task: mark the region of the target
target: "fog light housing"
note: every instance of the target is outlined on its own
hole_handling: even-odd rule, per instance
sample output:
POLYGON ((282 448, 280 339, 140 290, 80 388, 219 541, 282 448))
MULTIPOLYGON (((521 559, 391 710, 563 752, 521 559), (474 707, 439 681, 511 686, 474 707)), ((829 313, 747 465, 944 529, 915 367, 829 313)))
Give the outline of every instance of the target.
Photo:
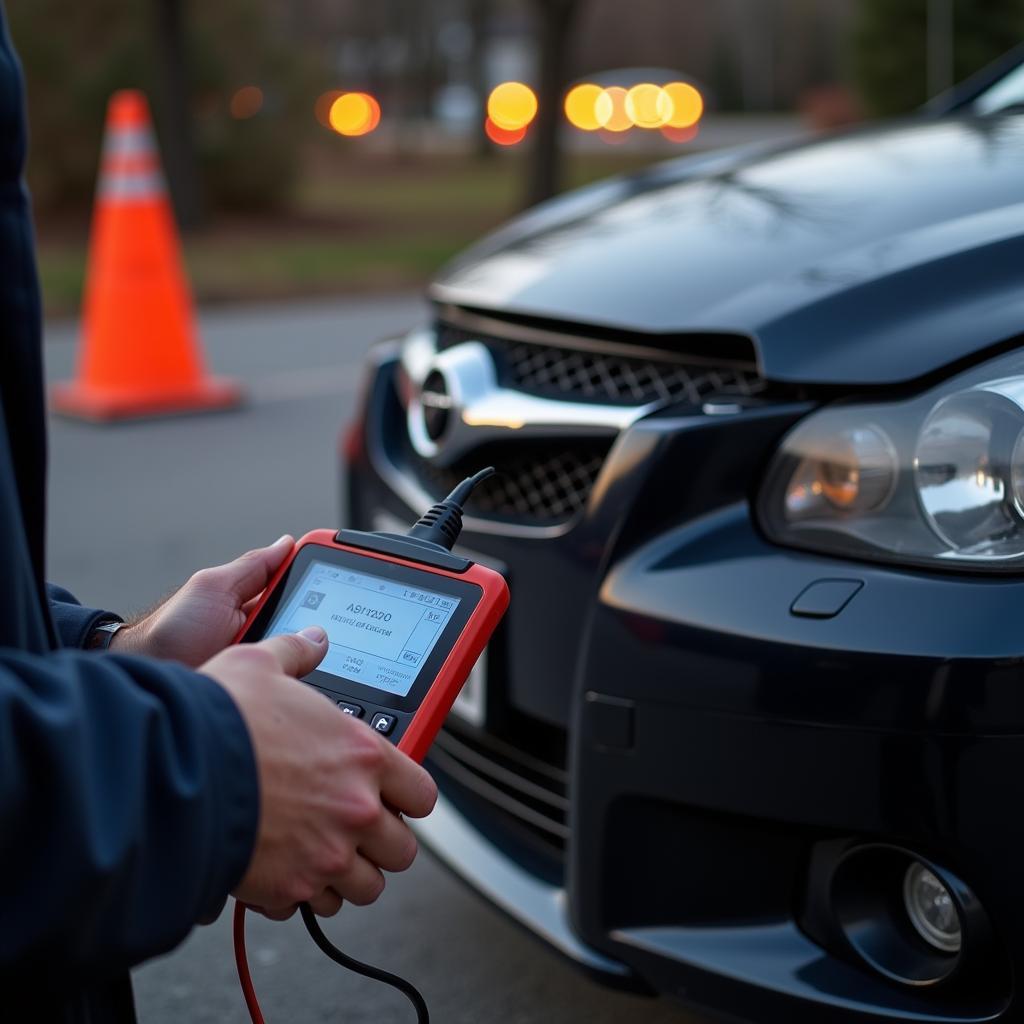
POLYGON ((838 861, 831 878, 831 910, 848 947, 870 967, 894 981, 917 988, 949 982, 970 968, 984 970, 986 951, 992 948, 991 931, 985 914, 971 890, 952 873, 906 849, 882 844, 865 844, 848 848, 838 861))
POLYGON ((922 939, 935 949, 951 954, 958 954, 962 947, 962 930, 959 913, 950 891, 931 870, 919 861, 914 861, 909 865, 904 876, 903 891, 904 906, 909 920, 922 939))

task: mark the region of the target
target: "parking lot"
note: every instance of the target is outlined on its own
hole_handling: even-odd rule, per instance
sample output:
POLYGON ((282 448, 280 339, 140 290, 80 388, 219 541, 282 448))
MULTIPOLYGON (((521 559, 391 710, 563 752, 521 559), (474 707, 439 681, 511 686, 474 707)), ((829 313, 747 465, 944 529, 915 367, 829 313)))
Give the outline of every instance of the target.
MULTIPOLYGON (((56 419, 51 420, 49 577, 72 589, 82 601, 130 614, 151 606, 197 568, 225 560, 279 536, 335 523, 339 509, 337 435, 357 399, 361 358, 371 341, 413 323, 422 308, 416 296, 400 295, 380 299, 210 311, 201 320, 212 369, 241 379, 249 393, 248 405, 236 412, 100 427, 56 419)), ((425 854, 408 874, 394 878, 377 907, 344 910, 328 930, 346 951, 406 976, 423 989, 435 1020, 447 1023, 572 1021, 696 1024, 669 1004, 609 992, 579 975, 469 892, 425 854)), ((341 972, 315 950, 297 920, 279 926, 259 919, 250 923, 250 959, 268 1024, 293 1021, 406 1022, 413 1018, 407 1003, 391 991, 341 972)), ((229 1024, 247 1019, 235 976, 227 914, 212 927, 198 929, 180 950, 135 972, 141 1024, 187 1021, 229 1024)), ((75 326, 69 322, 49 330, 46 353, 50 380, 67 377, 73 367, 75 326)))

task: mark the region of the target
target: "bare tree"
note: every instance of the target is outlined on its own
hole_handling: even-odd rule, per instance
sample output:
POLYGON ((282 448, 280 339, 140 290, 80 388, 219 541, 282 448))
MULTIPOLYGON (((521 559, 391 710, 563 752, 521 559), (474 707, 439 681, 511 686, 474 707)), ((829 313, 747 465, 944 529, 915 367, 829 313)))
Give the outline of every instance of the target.
POLYGON ((469 70, 472 88, 479 104, 479 115, 476 120, 475 143, 476 155, 481 158, 489 158, 495 156, 495 150, 486 132, 484 114, 488 93, 486 58, 490 19, 492 12, 491 0, 467 0, 467 19, 472 35, 472 45, 469 70))
POLYGON ((556 194, 562 186, 562 153, 560 136, 563 92, 570 79, 569 56, 572 30, 577 16, 582 8, 582 0, 531 0, 536 23, 539 55, 538 88, 539 103, 528 175, 527 200, 529 204, 540 202, 556 194))
POLYGON ((201 222, 203 215, 201 186, 194 135, 188 63, 185 0, 155 0, 154 23, 160 105, 164 114, 162 128, 163 154, 171 192, 179 222, 183 227, 194 227, 201 222))

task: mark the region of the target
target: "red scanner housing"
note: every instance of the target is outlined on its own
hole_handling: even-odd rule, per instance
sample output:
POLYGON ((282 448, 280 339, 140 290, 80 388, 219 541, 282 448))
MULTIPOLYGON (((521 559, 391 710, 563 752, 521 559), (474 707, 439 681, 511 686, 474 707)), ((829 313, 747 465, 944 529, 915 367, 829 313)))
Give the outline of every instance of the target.
MULTIPOLYGON (((508 607, 510 597, 508 585, 501 574, 482 565, 441 551, 434 552, 392 535, 321 529, 306 534, 300 539, 267 586, 234 642, 251 642, 261 639, 270 619, 286 592, 290 594, 296 583, 289 578, 295 563, 313 557, 327 561, 343 559, 346 566, 358 565, 366 573, 384 572, 397 579, 407 576, 413 585, 430 587, 430 581, 456 580, 461 593, 475 603, 447 638, 442 633, 441 661, 431 680, 417 678, 411 701, 415 706, 406 706, 394 712, 403 716, 402 729, 394 738, 400 750, 421 763, 470 673, 508 607)), ((333 696, 345 693, 346 680, 339 678, 338 684, 319 688, 333 696)))

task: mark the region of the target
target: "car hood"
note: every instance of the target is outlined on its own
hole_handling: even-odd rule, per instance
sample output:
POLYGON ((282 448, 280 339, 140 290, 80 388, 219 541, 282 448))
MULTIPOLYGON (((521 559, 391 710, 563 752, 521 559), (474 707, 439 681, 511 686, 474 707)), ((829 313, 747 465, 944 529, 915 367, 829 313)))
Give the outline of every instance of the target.
POLYGON ((679 334, 743 334, 753 339, 765 377, 782 381, 877 384, 918 378, 1024 331, 1024 113, 919 121, 767 150, 749 149, 679 161, 575 193, 531 211, 455 260, 435 282, 431 295, 439 302, 606 329, 664 335, 659 344, 686 344, 679 334))

